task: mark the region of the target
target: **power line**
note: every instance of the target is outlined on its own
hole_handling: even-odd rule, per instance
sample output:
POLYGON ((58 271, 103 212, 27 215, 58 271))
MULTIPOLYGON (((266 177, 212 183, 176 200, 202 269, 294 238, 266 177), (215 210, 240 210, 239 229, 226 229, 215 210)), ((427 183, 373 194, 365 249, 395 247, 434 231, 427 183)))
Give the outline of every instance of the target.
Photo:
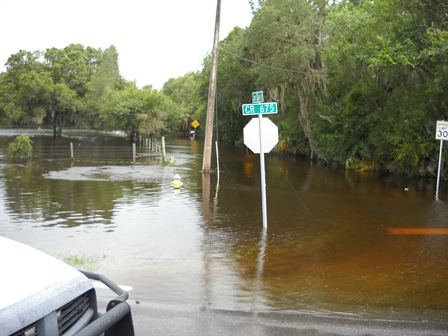
POLYGON ((186 82, 187 79, 198 71, 201 66, 203 66, 203 64, 200 64, 195 70, 190 72, 185 75, 181 82, 176 84, 169 88, 173 91, 177 89, 186 82))
POLYGON ((327 72, 308 72, 302 71, 283 68, 261 63, 254 60, 249 59, 245 57, 240 56, 221 47, 219 49, 233 56, 251 63, 256 64, 260 66, 272 69, 291 73, 295 74, 299 74, 324 75, 328 75, 331 73, 327 72))

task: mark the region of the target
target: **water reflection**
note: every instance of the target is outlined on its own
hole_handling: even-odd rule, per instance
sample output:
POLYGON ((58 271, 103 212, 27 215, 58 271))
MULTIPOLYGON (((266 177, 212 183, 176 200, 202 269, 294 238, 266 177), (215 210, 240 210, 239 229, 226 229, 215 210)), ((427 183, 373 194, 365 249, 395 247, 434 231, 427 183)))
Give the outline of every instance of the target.
POLYGON ((263 226, 259 246, 259 250, 257 260, 257 268, 255 278, 256 278, 254 291, 255 299, 256 299, 254 308, 258 310, 260 306, 261 307, 267 306, 260 296, 260 293, 263 293, 263 283, 264 261, 266 253, 267 241, 267 227, 263 226))
MULTIPOLYGON (((176 158, 173 168, 154 161, 136 164, 108 162, 98 149, 90 160, 73 162, 58 152, 61 142, 43 137, 35 142, 53 149, 40 149, 31 163, 20 164, 9 161, 4 153, 9 137, 0 137, 0 212, 0 226, 2 234, 51 252, 80 253, 98 256, 100 271, 134 288, 132 296, 150 301, 202 305, 213 308, 258 310, 273 309, 319 311, 337 311, 359 315, 396 316, 410 318, 448 318, 448 272, 448 235, 390 235, 390 228, 447 228, 448 205, 443 200, 448 193, 441 187, 440 201, 434 201, 434 185, 429 181, 347 172, 340 168, 288 158, 266 156, 266 176, 269 225, 266 231, 262 227, 258 156, 221 147, 221 171, 219 185, 216 174, 200 174, 202 149, 199 141, 167 139, 167 154, 176 158), (176 172, 181 175, 184 187, 174 192, 169 183, 176 172)), ((96 140, 103 146, 126 148, 130 145, 124 140, 96 140)), ((83 147, 92 140, 78 135, 74 138, 83 147)))

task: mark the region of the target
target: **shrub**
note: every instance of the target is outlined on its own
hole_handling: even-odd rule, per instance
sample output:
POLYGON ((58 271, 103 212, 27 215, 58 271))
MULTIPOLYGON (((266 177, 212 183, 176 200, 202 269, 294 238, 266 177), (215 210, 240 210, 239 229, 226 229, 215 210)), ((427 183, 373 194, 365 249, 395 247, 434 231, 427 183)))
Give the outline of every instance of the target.
POLYGON ((9 155, 13 158, 23 159, 27 159, 32 157, 32 144, 33 142, 28 135, 19 135, 21 136, 17 136, 15 140, 11 143, 9 145, 8 149, 9 155))

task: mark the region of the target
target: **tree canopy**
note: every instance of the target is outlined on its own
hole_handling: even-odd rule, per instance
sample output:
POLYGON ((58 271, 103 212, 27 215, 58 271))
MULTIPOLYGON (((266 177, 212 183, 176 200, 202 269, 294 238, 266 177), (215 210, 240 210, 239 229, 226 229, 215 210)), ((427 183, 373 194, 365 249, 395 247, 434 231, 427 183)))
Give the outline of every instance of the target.
MULTIPOLYGON (((29 52, 22 50, 10 57, 6 65, 8 71, 0 76, 0 114, 3 125, 30 127, 52 127, 56 136, 61 136, 63 127, 74 127, 117 130, 125 131, 134 138, 139 134, 146 136, 158 136, 163 132, 181 129, 179 125, 183 122, 188 124, 190 113, 187 106, 193 103, 187 92, 194 91, 194 76, 186 83, 180 83, 177 91, 186 91, 182 96, 176 97, 176 92, 172 91, 166 94, 151 87, 138 88, 134 82, 127 81, 122 78, 119 71, 117 50, 113 45, 104 50, 87 47, 77 44, 72 44, 62 49, 52 48, 42 51, 29 52), (170 94, 177 103, 172 102, 170 94)), ((177 80, 172 78, 166 85, 170 88, 170 82, 177 80)))
MULTIPOLYGON (((448 20, 447 13, 448 5, 439 1, 404 0, 346 1, 332 2, 321 0, 264 0, 253 3, 254 17, 250 26, 244 30, 236 28, 220 45, 220 62, 218 68, 218 108, 220 135, 224 140, 242 143, 242 128, 247 121, 241 114, 241 104, 249 102, 251 92, 264 90, 266 100, 277 101, 280 113, 271 117, 279 127, 280 143, 276 149, 328 161, 335 161, 356 169, 378 169, 399 171, 414 175, 431 175, 435 173, 438 143, 434 141, 436 121, 447 118, 448 83, 445 79, 447 74, 448 20)), ((206 61, 202 81, 206 83, 209 70, 206 61)))

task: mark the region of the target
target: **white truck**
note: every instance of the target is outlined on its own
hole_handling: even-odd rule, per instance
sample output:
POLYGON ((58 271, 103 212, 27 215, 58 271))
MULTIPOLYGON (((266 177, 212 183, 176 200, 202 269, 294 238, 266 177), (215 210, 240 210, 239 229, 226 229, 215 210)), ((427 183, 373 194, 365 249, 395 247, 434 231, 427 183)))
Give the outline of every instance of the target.
POLYGON ((0 236, 0 287, 3 291, 0 295, 0 336, 69 336, 73 335, 80 336, 96 335, 115 336, 134 336, 134 331, 130 306, 125 302, 128 297, 128 293, 104 276, 94 273, 79 271, 59 260, 36 249, 0 236), (96 291, 91 280, 100 281, 115 292, 118 296, 110 301, 104 313, 98 311, 96 291))

